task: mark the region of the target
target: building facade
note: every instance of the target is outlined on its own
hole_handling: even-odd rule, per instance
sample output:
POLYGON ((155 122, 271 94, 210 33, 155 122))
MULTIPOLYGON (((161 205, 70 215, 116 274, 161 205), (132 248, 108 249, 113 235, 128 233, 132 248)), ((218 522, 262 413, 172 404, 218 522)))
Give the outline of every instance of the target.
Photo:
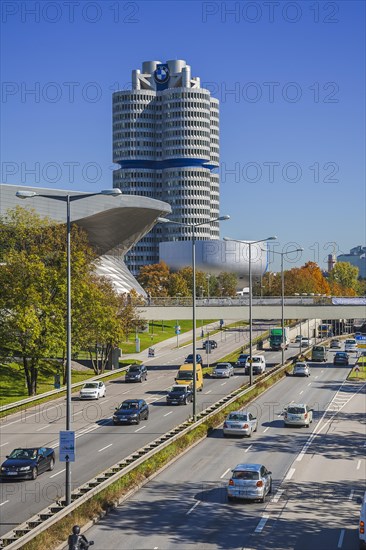
POLYGON ((347 262, 359 269, 359 277, 366 278, 366 247, 360 245, 351 249, 348 254, 342 254, 336 257, 338 262, 347 262))
MULTIPOLYGON (((137 69, 132 72, 132 89, 128 91, 118 91, 113 94, 113 161, 121 166, 113 174, 113 186, 120 188, 123 193, 151 197, 170 204, 172 211, 171 219, 186 224, 194 224, 219 216, 219 175, 213 171, 219 166, 219 101, 211 97, 210 92, 200 87, 200 78, 191 78, 191 67, 182 60, 172 60, 165 63, 158 61, 143 62, 142 71, 137 69)), ((159 243, 163 241, 183 241, 191 239, 190 228, 171 224, 157 225, 126 254, 125 261, 132 273, 137 274, 141 266, 159 261, 159 243)), ((218 222, 196 228, 196 239, 207 240, 219 239, 219 226, 218 222)))

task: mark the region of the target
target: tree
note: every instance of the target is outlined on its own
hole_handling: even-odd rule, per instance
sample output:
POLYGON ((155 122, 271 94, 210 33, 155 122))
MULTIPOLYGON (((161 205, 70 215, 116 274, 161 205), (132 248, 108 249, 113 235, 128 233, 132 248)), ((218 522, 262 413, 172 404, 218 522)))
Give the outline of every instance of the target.
POLYGON ((161 263, 147 265, 142 267, 137 278, 139 282, 147 293, 154 297, 164 297, 168 296, 169 280, 170 272, 169 268, 165 262, 159 262, 161 263))
POLYGON ((178 273, 172 273, 169 278, 169 296, 174 297, 178 296, 183 296, 185 297, 190 295, 189 289, 186 280, 178 273))
POLYGON ((359 269, 348 262, 337 262, 329 274, 329 281, 332 286, 336 283, 337 286, 333 287, 340 289, 343 295, 355 295, 359 287, 358 283, 358 279, 359 269))
POLYGON ((236 296, 237 279, 236 275, 233 273, 221 272, 217 278, 218 286, 221 291, 221 296, 236 296))

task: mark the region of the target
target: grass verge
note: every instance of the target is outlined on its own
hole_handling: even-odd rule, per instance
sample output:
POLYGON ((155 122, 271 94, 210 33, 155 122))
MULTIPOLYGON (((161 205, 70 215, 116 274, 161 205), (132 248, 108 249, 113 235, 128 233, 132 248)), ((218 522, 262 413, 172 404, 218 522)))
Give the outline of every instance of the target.
POLYGON ((356 363, 350 372, 347 378, 347 380, 353 381, 357 381, 366 380, 366 365, 364 366, 359 365, 356 363), (357 368, 360 370, 355 370, 357 368))

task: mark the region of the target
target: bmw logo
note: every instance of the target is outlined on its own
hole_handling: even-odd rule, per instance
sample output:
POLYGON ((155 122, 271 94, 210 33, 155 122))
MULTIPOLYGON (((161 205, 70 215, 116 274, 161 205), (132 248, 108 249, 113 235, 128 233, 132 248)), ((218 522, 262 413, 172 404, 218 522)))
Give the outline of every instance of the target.
POLYGON ((154 78, 157 83, 162 84, 166 83, 169 79, 170 75, 167 65, 158 65, 156 70, 154 72, 154 78))

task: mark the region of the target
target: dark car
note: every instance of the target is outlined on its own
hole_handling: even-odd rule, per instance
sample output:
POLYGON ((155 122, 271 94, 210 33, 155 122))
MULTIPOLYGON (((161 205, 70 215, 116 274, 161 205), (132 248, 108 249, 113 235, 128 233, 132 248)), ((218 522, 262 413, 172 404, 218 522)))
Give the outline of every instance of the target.
POLYGON ((174 404, 178 405, 182 404, 186 405, 187 403, 192 401, 193 397, 192 385, 184 385, 178 384, 173 386, 167 394, 166 399, 167 404, 174 404))
MULTIPOLYGON (((193 364, 193 354, 190 354, 186 357, 185 362, 185 363, 189 364, 193 364)), ((200 354, 196 354, 196 364, 201 364, 202 367, 203 363, 202 357, 200 354)))
POLYGON ((146 402, 142 399, 130 399, 122 402, 122 403, 115 411, 113 415, 113 423, 116 424, 134 423, 139 424, 141 420, 147 420, 149 416, 149 408, 146 402))
POLYGON ((217 342, 214 340, 207 340, 203 343, 203 347, 207 349, 210 345, 211 350, 216 349, 218 346, 217 342))
POLYGON ((347 353, 345 352, 336 352, 334 356, 333 363, 334 365, 345 366, 349 365, 349 357, 347 353))
POLYGON ((142 381, 147 379, 147 367, 144 365, 131 365, 128 370, 125 377, 125 381, 128 382, 142 382, 142 381))
POLYGON ((47 470, 53 471, 55 464, 55 451, 51 448, 41 447, 39 448, 20 448, 14 449, 1 466, 1 479, 31 479, 35 480, 39 474, 47 470))

